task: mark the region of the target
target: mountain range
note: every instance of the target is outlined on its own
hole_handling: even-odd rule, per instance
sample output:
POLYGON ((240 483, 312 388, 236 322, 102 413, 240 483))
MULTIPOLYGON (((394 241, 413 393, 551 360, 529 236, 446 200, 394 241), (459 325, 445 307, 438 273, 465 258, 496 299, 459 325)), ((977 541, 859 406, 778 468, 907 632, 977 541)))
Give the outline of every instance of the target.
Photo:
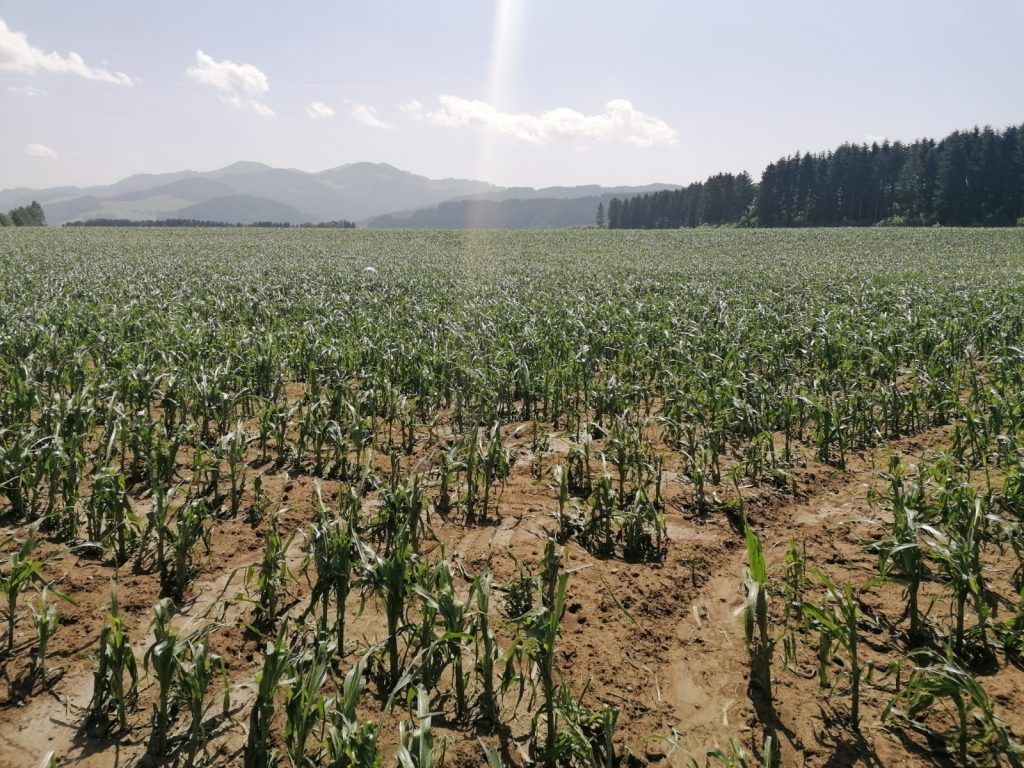
POLYGON ((593 224, 597 204, 613 197, 674 188, 663 184, 634 187, 602 187, 594 185, 544 188, 502 187, 481 181, 454 178, 432 179, 380 163, 353 163, 318 172, 276 168, 257 162, 239 162, 210 172, 185 171, 160 174, 138 174, 109 185, 86 187, 60 187, 36 190, 23 188, 0 190, 0 211, 38 200, 50 225, 101 218, 142 220, 191 219, 247 224, 256 221, 286 222, 292 225, 345 219, 380 228, 548 228, 593 224))

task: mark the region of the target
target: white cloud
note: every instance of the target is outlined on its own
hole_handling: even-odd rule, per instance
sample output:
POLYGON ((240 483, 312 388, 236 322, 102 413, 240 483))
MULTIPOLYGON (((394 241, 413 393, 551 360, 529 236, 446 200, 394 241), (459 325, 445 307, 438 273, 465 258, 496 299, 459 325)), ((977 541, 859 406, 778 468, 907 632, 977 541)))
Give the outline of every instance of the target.
POLYGON ((357 103, 350 103, 350 115, 365 125, 377 128, 386 129, 392 129, 392 125, 382 120, 377 116, 374 108, 365 104, 357 103))
POLYGON ((218 92, 223 102, 236 109, 253 113, 263 117, 274 117, 275 113, 272 109, 257 98, 270 91, 268 77, 257 67, 248 63, 239 64, 229 60, 217 61, 200 50, 196 50, 196 65, 187 69, 187 77, 199 83, 210 87, 218 92))
POLYGON ((415 115, 421 113, 425 106, 415 98, 400 105, 399 106, 399 110, 409 114, 415 115))
POLYGON ((56 160, 58 156, 55 150, 45 145, 36 143, 30 143, 25 148, 25 155, 29 157, 38 158, 51 159, 56 160))
POLYGON ((276 117, 276 114, 272 108, 256 99, 250 99, 235 95, 222 95, 221 98, 223 102, 235 109, 245 112, 250 112, 261 117, 276 117))
POLYGON ((122 72, 116 72, 103 68, 88 66, 80 55, 70 51, 66 56, 56 52, 46 52, 29 44, 25 33, 12 31, 0 17, 0 69, 32 74, 39 71, 63 74, 73 74, 84 78, 121 85, 132 85, 133 81, 130 76, 122 72))
POLYGON ((478 127, 523 141, 534 143, 544 143, 556 138, 623 141, 642 147, 676 144, 677 132, 663 121, 635 109, 629 101, 617 99, 608 102, 600 114, 587 115, 566 107, 562 107, 536 114, 501 112, 487 102, 462 98, 450 95, 440 95, 438 109, 426 112, 414 107, 403 109, 417 119, 424 119, 435 125, 453 128, 478 127))
POLYGON ((31 85, 22 85, 18 86, 12 86, 7 89, 9 92, 19 94, 28 97, 40 97, 46 95, 46 91, 31 85))
POLYGON ((328 105, 322 102, 317 101, 309 104, 306 108, 306 114, 313 119, 320 119, 333 117, 335 114, 335 110, 328 105))

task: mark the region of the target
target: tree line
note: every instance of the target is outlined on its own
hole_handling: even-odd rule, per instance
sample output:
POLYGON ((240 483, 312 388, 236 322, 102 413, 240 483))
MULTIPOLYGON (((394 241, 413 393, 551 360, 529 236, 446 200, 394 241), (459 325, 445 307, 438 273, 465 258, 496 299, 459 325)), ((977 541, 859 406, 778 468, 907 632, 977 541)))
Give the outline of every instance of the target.
POLYGON ((12 209, 6 213, 0 212, 0 226, 4 227, 13 226, 45 226, 45 217, 43 209, 38 202, 34 201, 29 205, 18 207, 12 209))
POLYGON ((697 182, 675 190, 664 190, 623 199, 614 198, 609 203, 607 211, 608 228, 673 228, 736 223, 747 213, 755 199, 756 187, 748 173, 737 174, 720 173, 702 182, 697 182))
POLYGON ((747 174, 720 174, 683 188, 610 201, 607 211, 608 228, 671 228, 707 225, 741 225, 771 227, 896 225, 1010 226, 1024 223, 1024 124, 997 131, 989 127, 955 132, 941 140, 921 139, 909 144, 885 141, 869 144, 844 144, 831 152, 796 154, 769 164, 762 173, 760 183, 755 185, 747 174))

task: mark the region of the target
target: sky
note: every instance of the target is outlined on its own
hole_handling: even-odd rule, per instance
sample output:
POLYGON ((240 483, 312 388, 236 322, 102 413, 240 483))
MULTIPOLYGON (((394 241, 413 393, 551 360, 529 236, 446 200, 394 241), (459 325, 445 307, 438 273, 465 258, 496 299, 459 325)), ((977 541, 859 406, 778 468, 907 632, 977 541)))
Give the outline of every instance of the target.
POLYGON ((701 0, 466 0, 350 2, 213 1, 0 0, 0 188, 102 184, 133 174, 215 169, 243 159, 311 171, 359 161, 385 162, 426 176, 478 178, 502 185, 689 183, 720 171, 748 171, 757 178, 766 163, 797 151, 822 151, 845 141, 910 140, 980 125, 1005 126, 1024 122, 1024 3, 1020 0, 861 0, 855 3, 826 0, 701 0))

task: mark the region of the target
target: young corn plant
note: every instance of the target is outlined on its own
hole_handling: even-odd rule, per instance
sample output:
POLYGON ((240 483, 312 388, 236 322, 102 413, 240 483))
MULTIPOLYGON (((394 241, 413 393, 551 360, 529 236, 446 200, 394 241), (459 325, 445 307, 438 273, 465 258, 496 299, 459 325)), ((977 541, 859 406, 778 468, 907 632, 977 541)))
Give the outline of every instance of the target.
POLYGON ((319 644, 315 650, 293 661, 288 681, 284 712, 284 736, 286 749, 292 768, 316 768, 319 764, 315 758, 307 754, 307 748, 314 731, 325 721, 327 702, 322 690, 327 679, 329 654, 325 646, 319 644))
MULTIPOLYGON (((720 766, 720 768, 776 768, 780 765, 779 746, 770 735, 765 738, 760 761, 753 755, 736 739, 729 739, 727 748, 714 748, 708 752, 705 767, 720 766)), ((692 768, 698 768, 696 762, 691 759, 692 768)))
POLYGON ((432 599, 436 601, 438 617, 443 628, 443 634, 439 640, 440 650, 447 664, 451 664, 455 701, 456 717, 463 718, 468 715, 469 709, 467 694, 468 676, 464 670, 463 651, 463 644, 472 637, 473 618, 470 609, 470 603, 459 598, 449 563, 445 559, 439 566, 437 570, 438 575, 432 599))
POLYGON ((33 623, 36 633, 36 653, 32 661, 32 674, 39 679, 44 687, 48 684, 46 661, 49 640, 58 628, 60 623, 59 615, 55 607, 47 600, 47 590, 45 586, 37 603, 31 606, 33 623))
POLYGON ((84 431, 80 434, 54 436, 43 462, 48 476, 47 483, 49 490, 43 525, 49 530, 55 531, 64 540, 73 540, 78 537, 80 528, 80 516, 78 506, 81 479, 87 462, 85 443, 87 426, 83 424, 77 428, 84 431))
POLYGON ((359 475, 359 479, 364 482, 372 475, 372 463, 374 451, 374 441, 375 431, 372 416, 368 416, 363 409, 367 406, 364 402, 357 400, 355 405, 351 402, 346 403, 350 418, 349 423, 348 442, 355 448, 355 470, 359 475))
POLYGON ((559 687, 558 700, 558 711, 562 721, 558 736, 559 740, 558 752, 564 762, 589 768, 615 768, 619 763, 614 741, 619 712, 617 707, 610 705, 602 705, 592 710, 584 706, 572 694, 565 684, 559 687))
POLYGON ((275 637, 268 641, 263 656, 263 666, 256 676, 256 699, 253 704, 250 713, 247 738, 243 753, 244 768, 269 768, 277 763, 277 752, 272 748, 271 729, 276 709, 275 698, 278 689, 284 682, 291 669, 291 661, 287 636, 288 629, 287 620, 281 624, 275 637))
POLYGON ((542 479, 544 474, 544 456, 550 449, 549 436, 546 432, 541 424, 534 418, 531 422, 531 435, 530 450, 533 455, 530 466, 531 475, 538 480, 542 479))
POLYGON ((708 449, 701 448, 693 454, 683 453, 683 457, 688 469, 686 473, 693 485, 693 507, 698 517, 703 519, 718 506, 718 502, 713 493, 709 494, 707 489, 708 483, 708 464, 710 460, 708 449))
POLYGON ((183 653, 177 668, 177 685, 180 698, 187 708, 190 718, 190 722, 186 736, 187 765, 193 765, 197 754, 205 745, 207 736, 205 721, 210 705, 208 694, 210 686, 219 671, 226 675, 222 660, 218 655, 210 652, 208 637, 212 626, 199 631, 196 635, 185 640, 183 653))
POLYGON ((398 539, 403 539, 409 544, 414 552, 418 552, 425 519, 426 508, 423 490, 419 475, 413 474, 391 483, 389 487, 382 491, 380 513, 370 527, 372 538, 382 543, 385 554, 389 554, 395 546, 398 539))
POLYGON ((554 768, 558 760, 558 672, 556 664, 556 643, 560 633, 560 622, 565 610, 565 598, 569 575, 562 570, 562 552, 555 549, 555 541, 548 540, 539 576, 541 596, 539 604, 519 620, 525 634, 525 652, 532 665, 541 689, 541 705, 531 721, 532 742, 536 745, 536 735, 539 722, 542 716, 545 722, 546 734, 542 747, 538 751, 538 758, 549 768, 554 768))
POLYGON ((434 505, 435 512, 443 519, 447 519, 455 504, 453 497, 452 480, 453 471, 457 474, 458 465, 458 446, 454 445, 446 448, 441 448, 439 452, 438 485, 438 493, 434 505))
POLYGON ((399 645, 399 638, 407 629, 407 616, 410 588, 420 567, 418 557, 410 550, 406 534, 398 535, 391 553, 382 557, 357 537, 354 540, 361 564, 362 576, 363 600, 368 595, 375 595, 383 602, 387 624, 387 636, 384 643, 387 657, 387 684, 392 688, 398 684, 401 676, 399 645))
POLYGON ((988 597, 989 593, 981 553, 988 536, 985 526, 985 517, 982 506, 982 499, 978 495, 968 512, 951 520, 943 531, 931 526, 922 526, 927 535, 929 556, 946 580, 954 596, 953 608, 955 625, 953 640, 953 650, 961 659, 967 650, 966 643, 967 635, 965 621, 968 601, 973 603, 978 621, 974 629, 979 636, 979 645, 983 653, 988 651, 986 631, 990 612, 988 597))
POLYGON ((408 456, 413 454, 416 438, 415 430, 417 421, 416 406, 415 399, 404 395, 399 398, 397 405, 397 413, 400 430, 400 441, 403 453, 408 456))
MULTIPOLYGON (((634 431, 623 427, 622 419, 616 418, 612 426, 611 432, 612 436, 607 446, 612 462, 616 469, 617 479, 617 499, 616 504, 619 509, 626 509, 627 479, 633 458, 632 454, 640 450, 634 431)), ((603 459, 606 454, 602 453, 603 459)))
POLYGON ((119 565, 127 561, 130 550, 139 539, 141 524, 131 507, 126 490, 126 480, 123 473, 112 468, 107 468, 95 474, 92 480, 92 491, 85 506, 86 528, 87 535, 91 541, 102 545, 105 550, 112 548, 114 563, 119 565))
POLYGON ((858 623, 860 615, 858 599, 853 587, 847 583, 838 588, 824 572, 818 571, 818 581, 826 588, 827 600, 822 606, 806 602, 804 610, 808 623, 819 631, 818 662, 819 685, 824 689, 830 686, 829 668, 836 647, 843 648, 846 654, 846 675, 849 681, 849 689, 851 700, 850 723, 855 730, 860 730, 860 689, 863 671, 859 655, 859 634, 858 623))
POLYGON ((438 603, 433 591, 439 579, 440 563, 434 566, 422 566, 413 572, 414 582, 410 584, 410 594, 416 596, 415 612, 418 616, 418 627, 410 626, 409 639, 406 656, 414 652, 414 657, 406 666, 406 670, 400 682, 393 687, 388 702, 393 702, 400 691, 413 682, 431 691, 436 688, 448 661, 442 634, 439 630, 438 603))
POLYGON ((478 575, 470 585, 469 602, 475 607, 471 629, 474 648, 474 673, 479 689, 477 697, 477 706, 483 720, 488 723, 495 724, 499 721, 499 699, 495 685, 496 671, 501 657, 501 653, 496 636, 490 625, 491 574, 478 575))
POLYGON ((554 535, 558 543, 564 544, 575 536, 579 536, 584 531, 585 522, 579 510, 575 504, 575 500, 570 491, 569 484, 569 472, 565 466, 558 465, 552 468, 552 475, 556 484, 556 488, 558 507, 555 517, 557 527, 554 535))
POLYGON ((463 642, 470 639, 471 623, 468 603, 462 600, 457 594, 449 563, 442 558, 434 567, 417 569, 417 582, 413 589, 419 599, 420 628, 417 634, 418 656, 418 667, 415 671, 418 684, 430 691, 436 687, 446 669, 451 668, 456 714, 461 719, 468 714, 467 684, 468 676, 465 672, 463 658, 463 642))
POLYGON ((960 765, 973 764, 977 758, 984 756, 996 760, 1002 759, 1016 768, 1024 765, 1024 746, 1014 736, 1008 724, 998 717, 988 694, 973 676, 951 659, 926 658, 926 663, 915 670, 904 687, 885 708, 882 717, 883 721, 893 718, 903 721, 941 741, 953 742, 956 759, 960 765), (944 702, 952 706, 956 728, 954 735, 936 733, 924 720, 944 702))
POLYGON ((265 631, 273 628, 280 612, 280 606, 291 578, 287 564, 287 553, 295 533, 287 539, 282 538, 278 527, 280 512, 270 517, 265 536, 265 545, 261 562, 246 569, 245 582, 254 586, 258 591, 255 620, 257 628, 265 631))
POLYGON ((177 716, 177 699, 173 696, 175 683, 186 649, 185 645, 171 627, 175 604, 170 599, 165 598, 158 602, 154 610, 153 635, 155 640, 144 656, 144 666, 148 674, 154 678, 158 688, 157 700, 153 704, 150 739, 147 745, 147 753, 154 756, 165 754, 168 747, 171 728, 177 716))
POLYGON ((36 434, 30 429, 5 427, 0 428, 0 491, 8 500, 11 512, 16 520, 21 520, 27 517, 32 505, 30 498, 34 472, 36 434))
POLYGON ((784 662, 788 668, 797 660, 798 635, 806 626, 804 611, 805 600, 804 593, 808 584, 805 547, 791 537, 784 558, 781 587, 785 608, 785 619, 786 631, 782 638, 784 658, 784 662))
POLYGON ((177 467, 177 455, 180 449, 182 441, 182 435, 174 431, 168 439, 168 430, 158 423, 155 429, 155 438, 148 452, 147 471, 150 488, 167 487, 172 484, 177 467))
POLYGON ((586 498, 590 496, 593 490, 592 486, 591 461, 593 446, 593 439, 588 432, 583 432, 578 436, 578 441, 572 444, 566 458, 566 480, 569 490, 576 496, 586 498))
POLYGON ((611 475, 607 472, 602 458, 602 470, 593 486, 593 491, 590 498, 591 514, 584 531, 580 538, 581 543, 590 551, 599 557, 612 557, 615 552, 615 535, 616 499, 611 475))
POLYGON ((93 693, 86 712, 85 731, 98 736, 107 736, 115 726, 122 732, 127 728, 127 710, 136 704, 138 697, 138 674, 136 661, 125 623, 120 613, 116 592, 112 585, 107 621, 101 632, 93 683, 93 693))
POLYGON ((517 575, 508 581, 499 585, 497 589, 505 595, 501 608, 502 615, 507 619, 515 621, 521 618, 533 609, 536 603, 535 586, 536 579, 529 571, 513 554, 512 558, 517 570, 517 575))
POLYGON ((907 599, 906 613, 909 620, 909 637, 912 642, 920 641, 925 633, 919 603, 920 584, 927 578, 927 555, 922 538, 924 531, 921 519, 921 512, 924 499, 922 490, 907 492, 904 487, 904 471, 898 455, 890 456, 889 470, 886 476, 891 486, 887 498, 892 507, 893 521, 887 528, 885 537, 874 545, 879 557, 878 566, 880 574, 884 579, 896 575, 904 582, 907 599))
POLYGON ((221 476, 221 467, 219 458, 209 452, 201 445, 197 446, 192 458, 192 477, 189 490, 191 495, 196 498, 210 498, 215 500, 214 508, 218 508, 224 497, 219 494, 219 488, 221 476))
POLYGON ((431 725, 432 716, 429 693, 421 685, 416 692, 416 723, 401 722, 399 729, 399 743, 397 758, 400 768, 439 768, 444 765, 444 744, 438 746, 431 725))
POLYGON ((357 714, 357 706, 364 687, 365 658, 360 658, 346 675, 339 698, 329 703, 327 716, 328 724, 321 755, 322 763, 330 768, 380 768, 381 762, 376 725, 368 722, 360 723, 357 714))
POLYGON ((329 519, 326 514, 321 514, 318 521, 308 530, 307 539, 310 559, 315 569, 316 579, 313 585, 308 613, 318 604, 320 608, 320 629, 325 635, 330 629, 330 615, 332 602, 334 607, 334 628, 338 654, 343 657, 345 653, 345 607, 353 582, 353 569, 356 559, 354 543, 350 528, 352 523, 344 518, 329 519))
POLYGON ((210 550, 210 537, 209 514, 205 503, 201 500, 195 500, 178 509, 175 527, 170 530, 170 542, 173 558, 173 570, 163 575, 164 590, 172 597, 179 599, 183 597, 196 572, 193 556, 193 552, 197 544, 202 543, 208 554, 210 550))
POLYGON ((667 551, 667 525, 660 501, 649 497, 646 488, 638 488, 629 506, 620 513, 619 536, 622 540, 623 557, 630 562, 662 561, 667 551))
POLYGON ((479 449, 477 443, 479 438, 478 431, 475 427, 471 433, 465 436, 458 445, 459 452, 465 457, 456 465, 456 470, 465 472, 465 488, 464 511, 465 520, 469 525, 477 521, 481 478, 479 449))
POLYGON ((879 573, 884 579, 896 575, 904 583, 907 602, 905 614, 909 620, 908 636, 911 642, 919 642, 926 634, 925 625, 919 603, 920 587, 928 575, 926 552, 922 538, 922 527, 916 510, 907 509, 895 518, 887 536, 876 544, 879 559, 878 564, 879 573))
POLYGON ((498 423, 495 423, 489 430, 486 444, 480 458, 480 465, 483 477, 483 497, 482 502, 483 516, 486 520, 490 506, 491 489, 494 482, 500 482, 503 490, 505 481, 509 475, 514 457, 513 453, 504 446, 498 423))
POLYGON ((252 485, 253 501, 249 508, 247 515, 247 520, 250 526, 255 527, 264 519, 270 504, 270 499, 268 494, 263 490, 262 475, 256 474, 252 480, 252 485))
MULTIPOLYGON (((22 543, 18 550, 12 555, 0 575, 0 588, 6 598, 6 617, 7 621, 6 650, 8 654, 12 653, 14 648, 18 601, 21 594, 27 587, 46 584, 42 574, 43 561, 34 558, 33 554, 39 545, 31 533, 22 543)), ((13 540, 12 536, 3 543, 6 544, 13 540)))
POLYGON ((809 583, 807 576, 806 554, 804 545, 790 538, 784 558, 784 570, 782 580, 782 588, 786 606, 789 613, 799 621, 803 622, 804 592, 809 583))
POLYGON ((273 439, 275 456, 274 467, 279 468, 287 464, 293 452, 288 437, 288 431, 294 411, 285 406, 273 407, 268 405, 261 413, 260 419, 261 423, 261 431, 265 430, 273 439))
POLYGON ((226 463, 228 468, 229 490, 228 494, 229 512, 230 517, 235 518, 239 514, 246 480, 245 463, 245 455, 249 444, 242 423, 238 423, 233 431, 221 437, 218 444, 219 453, 226 463))
POLYGON ((151 538, 153 542, 153 564, 165 589, 172 582, 171 569, 168 564, 167 552, 173 535, 170 524, 173 516, 172 502, 178 488, 167 488, 161 485, 154 485, 151 505, 146 515, 146 523, 139 538, 134 565, 137 571, 142 569, 144 560, 149 553, 151 538))
POLYGON ((744 577, 747 593, 744 609, 744 624, 745 638, 754 679, 762 694, 769 703, 772 701, 771 667, 774 644, 769 632, 768 597, 768 570, 761 543, 755 532, 744 522, 744 532, 747 550, 747 565, 744 577))

